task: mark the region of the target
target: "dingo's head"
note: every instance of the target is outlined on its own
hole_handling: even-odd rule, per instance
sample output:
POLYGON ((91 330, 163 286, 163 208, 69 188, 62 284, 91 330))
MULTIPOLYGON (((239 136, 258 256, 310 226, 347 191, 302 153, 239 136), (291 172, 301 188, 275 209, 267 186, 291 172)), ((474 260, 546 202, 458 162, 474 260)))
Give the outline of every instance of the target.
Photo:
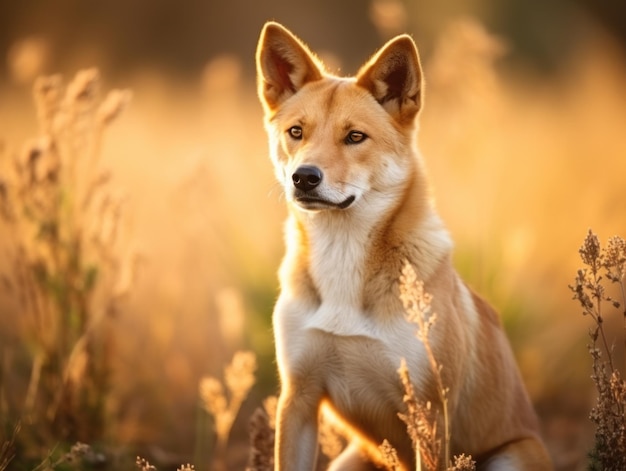
POLYGON ((270 22, 265 25, 260 38, 257 51, 258 92, 265 111, 266 126, 270 140, 270 150, 277 177, 285 189, 287 200, 300 210, 346 210, 360 205, 365 207, 386 206, 397 199, 414 174, 417 160, 413 146, 415 130, 414 123, 422 102, 422 75, 416 46, 409 36, 403 35, 390 41, 352 78, 341 78, 328 74, 321 63, 300 40, 279 24, 270 22))

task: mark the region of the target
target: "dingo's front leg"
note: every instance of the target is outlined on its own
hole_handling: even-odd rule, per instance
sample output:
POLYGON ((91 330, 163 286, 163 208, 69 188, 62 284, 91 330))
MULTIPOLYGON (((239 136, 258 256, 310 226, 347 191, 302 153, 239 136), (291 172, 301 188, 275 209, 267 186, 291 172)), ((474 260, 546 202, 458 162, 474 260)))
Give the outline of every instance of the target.
POLYGON ((276 422, 276 438, 275 455, 276 471, 305 471, 314 470, 317 462, 317 453, 318 413, 319 401, 303 395, 297 395, 285 388, 279 397, 276 422))

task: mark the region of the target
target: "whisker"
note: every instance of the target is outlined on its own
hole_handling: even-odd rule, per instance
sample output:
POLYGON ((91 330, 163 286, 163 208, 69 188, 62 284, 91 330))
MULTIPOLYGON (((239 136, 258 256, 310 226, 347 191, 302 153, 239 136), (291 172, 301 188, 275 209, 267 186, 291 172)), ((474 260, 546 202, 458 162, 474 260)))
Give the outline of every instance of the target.
POLYGON ((274 195, 276 190, 278 190, 278 200, 282 202, 285 198, 285 192, 283 186, 278 182, 274 182, 268 191, 267 196, 269 197, 274 195))

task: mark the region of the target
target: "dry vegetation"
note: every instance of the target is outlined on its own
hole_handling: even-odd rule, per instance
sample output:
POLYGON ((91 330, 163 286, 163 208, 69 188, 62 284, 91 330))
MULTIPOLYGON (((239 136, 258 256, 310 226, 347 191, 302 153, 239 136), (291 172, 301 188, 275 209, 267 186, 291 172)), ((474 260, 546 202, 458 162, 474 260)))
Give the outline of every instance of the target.
MULTIPOLYGON (((200 80, 182 83, 161 73, 140 71, 128 79, 134 99, 117 123, 111 123, 128 99, 126 91, 100 96, 101 80, 93 70, 82 73, 65 88, 58 76, 37 81, 34 114, 29 93, 7 84, 0 86, 0 424, 0 469, 69 469, 95 465, 122 469, 182 469, 209 470, 213 461, 229 469, 272 470, 273 405, 253 411, 276 388, 269 317, 275 289, 275 269, 282 251, 282 202, 266 156, 266 143, 252 80, 244 76, 239 61, 226 55, 209 63, 200 80), (241 364, 242 382, 210 380, 242 349, 255 350, 258 369, 254 388, 250 356, 241 364), (220 401, 208 401, 211 391, 222 394, 220 401), (137 260, 144 261, 136 278, 137 260)), ((542 416, 546 438, 558 470, 582 469, 594 442, 592 423, 586 420, 595 383, 598 399, 591 416, 596 427, 594 469, 611 469, 603 459, 623 441, 623 423, 624 385, 618 360, 626 350, 615 338, 623 326, 623 299, 615 313, 598 284, 616 277, 618 264, 601 280, 588 277, 607 269, 617 242, 610 243, 601 258, 580 275, 573 288, 593 324, 591 354, 594 384, 588 381, 588 358, 584 352, 585 318, 572 316, 566 284, 577 263, 574 257, 579 238, 591 225, 600 233, 626 233, 619 202, 626 199, 624 186, 626 106, 624 61, 608 38, 593 30, 563 73, 546 80, 504 72, 495 65, 507 48, 472 21, 460 21, 444 31, 432 55, 424 59, 428 89, 420 137, 440 209, 457 242, 456 264, 467 280, 500 307, 533 399, 542 416)), ((397 20, 410 27, 411 20, 397 12, 381 24, 381 31, 393 31, 397 20)), ((342 438, 328 428, 326 452, 334 454, 342 438)), ((445 411, 426 405, 426 423, 445 411)), ((468 469, 470 458, 460 457, 456 469, 468 469)), ((442 448, 452 431, 438 431, 442 448)))
POLYGON ((202 407, 213 416, 216 442, 212 460, 212 469, 217 471, 227 470, 226 455, 230 433, 235 419, 242 405, 255 381, 254 374, 256 367, 256 358, 253 352, 238 351, 234 356, 230 364, 226 366, 224 373, 224 381, 229 394, 227 395, 221 382, 213 377, 202 378, 199 389, 202 407))
POLYGON ((450 451, 449 447, 451 434, 448 410, 448 387, 443 384, 441 371, 444 366, 437 361, 430 345, 429 336, 431 328, 435 325, 437 317, 435 313, 431 311, 432 296, 424 291, 423 281, 417 279, 414 268, 407 262, 400 277, 400 296, 408 320, 417 326, 416 338, 424 345, 428 360, 435 379, 440 404, 433 405, 429 402, 420 401, 414 391, 413 387, 405 361, 401 362, 399 373, 405 392, 404 402, 407 407, 407 414, 400 414, 400 418, 405 422, 414 445, 415 453, 418 458, 417 468, 422 470, 422 460, 426 470, 450 469, 450 451))
MULTIPOLYGON (((107 413, 106 394, 110 388, 111 334, 107 322, 118 310, 119 304, 132 285, 134 266, 132 247, 124 239, 123 200, 113 192, 109 183, 111 176, 99 168, 100 146, 104 130, 117 116, 129 100, 129 92, 113 91, 100 103, 98 73, 94 70, 84 70, 64 89, 59 76, 39 78, 35 83, 34 92, 40 131, 39 137, 26 145, 22 152, 6 160, 0 172, 0 211, 5 259, 2 295, 19 314, 18 332, 26 342, 31 361, 27 386, 20 409, 21 420, 29 423, 33 432, 29 437, 35 447, 51 439, 91 441, 103 437, 107 413)), ((15 391, 5 390, 12 379, 10 371, 5 371, 4 396, 13 404, 15 391)))
POLYGON ((602 248, 597 236, 590 230, 579 252, 585 268, 578 270, 574 285, 570 285, 575 300, 579 302, 583 310, 583 315, 588 316, 593 320, 593 325, 589 332, 591 342, 588 346, 592 361, 592 379, 597 391, 596 405, 591 409, 590 418, 595 426, 595 443, 590 455, 590 470, 616 471, 626 469, 626 383, 622 377, 626 362, 618 359, 615 353, 614 338, 610 337, 605 326, 605 320, 611 314, 610 310, 615 310, 623 319, 622 343, 626 343, 626 281, 623 277, 626 273, 626 241, 618 236, 610 238, 606 247, 602 248), (609 290, 617 285, 617 295, 611 295, 609 290))

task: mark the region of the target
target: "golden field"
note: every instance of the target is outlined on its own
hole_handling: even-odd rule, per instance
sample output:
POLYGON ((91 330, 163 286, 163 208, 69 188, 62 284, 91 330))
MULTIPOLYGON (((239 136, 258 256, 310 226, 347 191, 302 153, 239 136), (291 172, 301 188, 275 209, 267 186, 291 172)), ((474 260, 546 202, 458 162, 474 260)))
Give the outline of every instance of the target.
MULTIPOLYGON (((46 288, 37 296, 52 296, 45 320, 41 308, 25 307, 15 269, 16 247, 25 247, 21 268, 53 255, 54 250, 37 248, 42 239, 35 220, 19 225, 0 218, 0 415, 6 441, 15 422, 22 422, 12 469, 32 469, 54 448, 80 439, 106 451, 108 463, 126 463, 124 456, 141 454, 162 470, 192 461, 198 469, 209 469, 213 444, 212 422, 200 399, 199 386, 203 376, 223 377, 223 369, 237 350, 250 350, 256 354, 256 381, 234 423, 226 459, 232 469, 243 469, 246 459, 248 417, 277 388, 270 323, 271 310, 277 287, 275 272, 282 253, 282 223, 285 213, 280 189, 274 180, 249 58, 225 52, 212 57, 201 70, 183 76, 166 69, 139 67, 110 78, 102 66, 90 103, 65 143, 77 166, 65 182, 69 194, 86 195, 92 178, 107 175, 100 194, 103 203, 86 209, 77 204, 66 221, 72 229, 95 227, 101 235, 106 217, 115 217, 115 234, 80 245, 85 270, 93 266, 98 274, 95 291, 82 286, 84 325, 66 324, 75 336, 66 340, 59 367, 64 380, 32 385, 35 360, 58 348, 45 329, 60 333, 65 324, 54 317, 60 305, 46 288), (92 373, 69 357, 85 331, 97 347, 105 371, 98 405, 103 422, 94 431, 85 415, 69 417, 82 423, 77 437, 69 419, 61 433, 45 419, 55 396, 47 387, 81 381, 92 373), (99 123, 96 111, 112 88, 130 89, 133 98, 110 123, 99 123), (104 309, 97 322, 88 320, 104 309)), ((558 469, 582 469, 593 440, 593 428, 587 417, 593 401, 587 333, 591 324, 574 303, 570 289, 580 263, 578 248, 590 227, 604 240, 615 234, 626 236, 626 57, 616 42, 598 26, 588 25, 574 52, 551 75, 501 64, 511 52, 508 43, 489 32, 478 20, 465 18, 449 21, 434 37, 431 51, 423 58, 427 87, 418 140, 430 174, 434 199, 456 242, 456 265, 467 281, 500 309, 528 387, 542 419, 546 439, 558 469)), ((0 184, 10 185, 15 161, 24 163, 43 127, 31 91, 46 54, 46 42, 19 43, 7 57, 7 75, 0 83, 0 184)), ((401 24, 410 28, 410 8, 393 15, 388 10, 376 12, 381 40, 401 24)), ((616 315, 605 320, 619 360, 623 358, 623 320, 616 315)), ((64 87, 73 80, 79 66, 62 71, 64 87)), ((342 58, 334 54, 327 62, 341 68, 342 58)))

